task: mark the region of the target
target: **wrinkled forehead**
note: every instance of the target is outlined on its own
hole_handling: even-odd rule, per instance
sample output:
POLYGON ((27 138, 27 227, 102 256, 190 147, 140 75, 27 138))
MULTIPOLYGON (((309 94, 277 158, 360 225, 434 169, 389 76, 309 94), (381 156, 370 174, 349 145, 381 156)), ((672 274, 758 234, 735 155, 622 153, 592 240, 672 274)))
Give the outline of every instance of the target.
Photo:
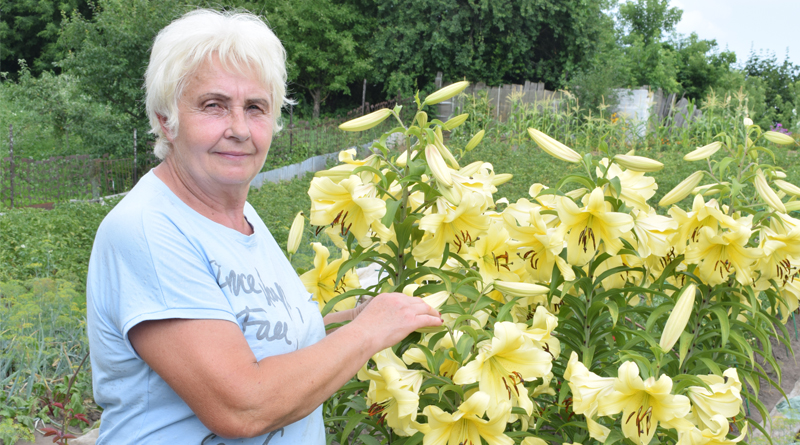
POLYGON ((271 79, 268 78, 267 70, 263 67, 253 61, 247 60, 243 60, 237 57, 222 57, 216 52, 210 54, 206 57, 191 64, 190 68, 180 80, 176 89, 176 99, 182 100, 188 86, 219 70, 230 74, 243 76, 258 83, 267 92, 269 103, 273 102, 271 87, 271 79))

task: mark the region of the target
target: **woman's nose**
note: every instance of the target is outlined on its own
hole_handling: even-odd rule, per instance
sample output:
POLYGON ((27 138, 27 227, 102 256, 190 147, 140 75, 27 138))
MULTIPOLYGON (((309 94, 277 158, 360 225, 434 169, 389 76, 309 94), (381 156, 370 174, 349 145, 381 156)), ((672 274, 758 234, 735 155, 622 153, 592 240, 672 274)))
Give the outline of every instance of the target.
POLYGON ((233 108, 230 114, 229 127, 226 131, 225 136, 236 139, 240 141, 245 141, 250 138, 250 131, 244 109, 242 108, 233 108))

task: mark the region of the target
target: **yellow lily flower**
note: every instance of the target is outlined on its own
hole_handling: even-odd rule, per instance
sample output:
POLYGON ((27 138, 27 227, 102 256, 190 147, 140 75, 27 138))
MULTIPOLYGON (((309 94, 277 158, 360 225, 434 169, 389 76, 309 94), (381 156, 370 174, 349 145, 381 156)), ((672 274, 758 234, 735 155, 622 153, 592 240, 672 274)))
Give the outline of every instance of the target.
POLYGON ((691 421, 701 430, 706 429, 713 429, 715 425, 712 419, 716 414, 728 418, 734 417, 740 413, 742 402, 741 392, 742 386, 735 368, 729 368, 723 372, 723 376, 711 375, 697 376, 710 387, 711 391, 703 387, 697 386, 688 387, 688 396, 692 403, 692 411, 686 418, 691 421))
POLYGON ((422 413, 428 417, 428 424, 417 424, 417 429, 425 434, 422 445, 449 445, 480 444, 482 439, 491 445, 513 445, 514 441, 503 433, 511 412, 511 405, 507 402, 503 402, 497 405, 490 405, 490 396, 482 391, 477 391, 461 404, 455 413, 448 413, 433 405, 426 406, 422 413), (481 418, 488 411, 488 421, 481 418))
POLYGON ((557 211, 562 223, 562 233, 568 232, 568 247, 567 260, 570 264, 581 266, 586 265, 594 255, 601 241, 605 244, 608 252, 614 254, 623 247, 620 236, 633 228, 633 221, 631 215, 611 211, 611 204, 605 201, 602 188, 596 188, 588 197, 585 208, 579 208, 571 199, 563 198, 559 201, 557 211))
MULTIPOLYGON (((619 178, 621 189, 620 197, 627 205, 640 210, 647 211, 650 207, 647 202, 655 193, 658 187, 654 178, 646 176, 644 172, 631 170, 632 169, 622 170, 617 164, 612 164, 607 168, 606 179, 619 178)), ((608 159, 604 158, 601 162, 604 166, 608 166, 608 159)), ((607 195, 611 196, 611 189, 609 186, 606 190, 607 195)), ((602 174, 601 170, 598 166, 597 171, 598 177, 602 174)))
POLYGON ((514 205, 514 207, 510 206, 503 213, 503 219, 506 228, 513 239, 508 244, 524 262, 525 268, 533 282, 549 282, 552 276, 553 267, 557 266, 565 280, 570 281, 575 279, 574 272, 567 262, 559 256, 566 244, 557 228, 548 228, 545 218, 541 214, 538 207, 531 206, 527 215, 521 212, 521 206, 514 205))
POLYGON ((340 227, 342 235, 352 232, 361 245, 369 244, 367 234, 370 229, 384 232, 388 230, 379 222, 386 212, 386 203, 381 199, 376 197, 377 191, 373 183, 364 183, 359 176, 354 175, 336 184, 328 178, 313 178, 308 193, 311 199, 311 224, 319 226, 331 225, 340 227))
POLYGON ((490 397, 493 406, 501 402, 511 400, 531 414, 533 406, 523 382, 542 377, 551 371, 552 365, 552 355, 536 347, 513 322, 501 322, 494 325, 494 336, 491 341, 481 342, 478 346, 479 352, 476 358, 457 371, 452 380, 458 385, 479 382, 479 389, 490 397))
POLYGON ((782 288, 780 290, 781 297, 785 300, 786 305, 782 302, 779 303, 782 317, 782 322, 786 323, 790 314, 798 309, 800 305, 800 277, 796 273, 792 279, 783 284, 782 288))
POLYGON ((462 257, 464 259, 475 264, 485 284, 486 283, 491 283, 497 279, 506 280, 510 280, 516 276, 511 270, 518 268, 515 262, 515 258, 509 255, 508 248, 508 244, 509 236, 508 232, 501 223, 495 223, 490 225, 489 229, 487 234, 478 238, 462 257))
POLYGON ((800 227, 796 227, 783 234, 777 233, 768 227, 762 228, 761 247, 763 254, 754 268, 761 273, 755 288, 762 290, 771 287, 770 280, 774 279, 783 286, 796 274, 798 269, 797 264, 800 260, 800 227))
MULTIPOLYGON (((349 259, 349 254, 346 250, 342 250, 342 257, 329 263, 327 261, 330 255, 328 249, 320 243, 312 243, 312 247, 315 251, 314 268, 303 274, 300 278, 306 289, 319 304, 321 310, 327 302, 346 291, 360 287, 358 276, 353 269, 344 274, 337 286, 336 277, 341 265, 349 259)), ((334 307, 333 311, 340 311, 353 308, 357 298, 353 296, 337 303, 334 307)))
POLYGON ((424 216, 419 222, 419 227, 426 232, 422 240, 413 250, 413 255, 418 262, 422 262, 441 258, 446 244, 450 243, 452 252, 460 252, 465 246, 474 242, 476 238, 485 234, 489 226, 489 218, 483 214, 481 203, 471 193, 466 195, 457 208, 442 199, 437 200, 437 212, 424 216))
POLYGON ((622 412, 621 420, 623 435, 640 445, 648 445, 653 437, 660 421, 667 421, 677 418, 684 418, 690 410, 689 400, 686 396, 670 394, 672 387, 672 381, 670 377, 662 374, 658 380, 652 377, 644 380, 640 377, 638 365, 630 361, 624 363, 619 369, 617 378, 614 383, 614 392, 605 397, 601 402, 598 409, 598 414, 602 416, 610 416, 622 412))
POLYGON ((744 439, 747 433, 747 423, 742 430, 740 435, 736 438, 730 439, 727 437, 729 432, 729 420, 722 415, 716 415, 711 418, 708 426, 701 430, 696 428, 679 434, 679 439, 676 445, 734 445, 744 439))
POLYGON ((671 244, 675 249, 675 255, 684 254, 687 244, 697 242, 699 230, 703 227, 710 227, 716 230, 720 227, 729 228, 737 227, 738 225, 734 219, 720 210, 716 200, 713 199, 705 202, 702 195, 696 195, 693 202, 692 210, 688 213, 676 206, 672 207, 668 212, 676 223, 678 227, 671 240, 671 244))
POLYGON ((638 241, 637 246, 637 251, 642 258, 646 258, 652 255, 663 257, 667 255, 672 247, 670 242, 670 238, 678 228, 678 223, 672 218, 656 214, 654 209, 650 208, 646 211, 633 210, 634 220, 634 224, 633 231, 638 241))
POLYGON ((557 338, 552 336, 552 333, 558 325, 558 317, 552 314, 543 306, 539 306, 535 309, 531 326, 522 323, 518 324, 524 335, 532 341, 535 347, 539 348, 550 354, 553 359, 559 358, 561 350, 560 342, 557 338))
POLYGON ((360 380, 370 382, 366 400, 371 406, 369 410, 370 415, 375 415, 379 417, 379 422, 385 421, 396 433, 402 436, 410 436, 418 432, 412 425, 416 418, 419 404, 419 391, 424 378, 420 370, 408 370, 405 365, 394 353, 390 347, 373 356, 376 366, 375 370, 368 369, 365 364, 357 375, 360 380))
POLYGON ((745 224, 735 229, 719 232, 709 227, 702 227, 699 231, 698 241, 687 249, 685 255, 685 261, 690 264, 699 264, 696 272, 701 279, 708 284, 713 286, 724 282, 732 272, 736 272, 736 280, 743 285, 753 285, 752 270, 754 264, 762 255, 762 250, 757 248, 749 248, 745 246, 752 234, 745 224))
POLYGON ((585 416, 590 436, 599 441, 604 442, 611 430, 597 422, 597 411, 601 401, 614 392, 614 378, 606 377, 601 377, 591 371, 582 363, 578 359, 577 353, 573 350, 564 374, 564 379, 568 382, 572 395, 572 408, 574 412, 585 416))

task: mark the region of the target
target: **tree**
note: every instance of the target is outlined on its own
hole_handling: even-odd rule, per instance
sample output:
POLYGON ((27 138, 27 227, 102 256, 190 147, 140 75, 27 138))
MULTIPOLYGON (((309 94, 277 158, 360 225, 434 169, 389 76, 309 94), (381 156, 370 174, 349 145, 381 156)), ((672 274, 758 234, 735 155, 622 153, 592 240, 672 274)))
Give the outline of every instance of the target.
POLYGON ((637 86, 648 85, 653 88, 661 88, 668 92, 677 92, 681 87, 676 79, 678 70, 676 53, 670 45, 662 41, 663 36, 673 29, 682 16, 682 10, 675 7, 670 8, 667 0, 635 0, 621 4, 618 11, 620 42, 625 52, 631 75, 631 86, 637 86))
POLYGON ((13 0, 0 3, 0 70, 10 73, 14 79, 21 68, 19 60, 25 60, 34 76, 46 70, 59 71, 53 63, 63 56, 57 44, 62 17, 76 13, 89 17, 92 12, 85 0, 13 0))
POLYGON ((664 34, 669 33, 681 19, 683 11, 676 7, 669 8, 669 0, 637 0, 635 1, 628 1, 620 5, 618 15, 628 37, 640 36, 645 46, 661 42, 664 34))
POLYGON ((417 88, 431 89, 437 72, 442 70, 445 80, 468 79, 494 85, 505 83, 542 80, 551 90, 561 86, 571 73, 587 61, 604 26, 611 26, 609 19, 603 12, 606 2, 583 0, 552 1, 548 0, 483 0, 479 1, 457 0, 419 0, 412 2, 400 0, 376 1, 377 26, 373 40, 370 44, 377 75, 385 84, 385 90, 390 96, 399 90, 410 92, 417 88))
POLYGON ((736 63, 736 54, 731 51, 725 51, 719 52, 716 40, 700 40, 696 34, 692 33, 689 37, 672 41, 672 45, 676 52, 677 60, 677 68, 676 79, 689 98, 702 99, 713 88, 719 85, 719 81, 731 70, 732 65, 736 63))
MULTIPOLYGON (((59 41, 69 53, 60 63, 65 72, 76 79, 82 91, 96 104, 108 106, 114 113, 124 116, 131 126, 123 131, 127 133, 138 127, 140 135, 144 135, 149 126, 144 107, 144 76, 153 40, 159 30, 189 9, 183 1, 135 0, 99 0, 91 20, 75 12, 66 20, 59 41)), ((119 132, 118 128, 109 128, 108 132, 119 132)))
POLYGON ((365 44, 372 29, 372 20, 363 14, 354 4, 345 0, 295 0, 291 2, 273 0, 256 4, 245 4, 249 9, 265 15, 271 27, 281 40, 287 52, 287 66, 290 84, 299 86, 309 94, 313 103, 313 118, 319 118, 321 105, 332 92, 351 93, 348 84, 361 79, 373 68, 365 44))
POLYGON ((782 64, 778 63, 775 53, 751 51, 744 68, 746 78, 757 77, 763 80, 765 88, 765 99, 767 107, 765 119, 767 119, 770 125, 780 123, 787 127, 792 125, 798 118, 793 111, 800 99, 797 95, 798 91, 794 84, 800 80, 800 66, 792 64, 787 57, 782 64))

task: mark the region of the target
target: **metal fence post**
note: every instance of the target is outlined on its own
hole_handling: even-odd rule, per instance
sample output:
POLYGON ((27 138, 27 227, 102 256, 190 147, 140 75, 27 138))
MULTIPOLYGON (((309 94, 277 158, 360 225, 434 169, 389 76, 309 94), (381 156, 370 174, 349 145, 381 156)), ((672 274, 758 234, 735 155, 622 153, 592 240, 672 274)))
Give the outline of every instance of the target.
POLYGON ((133 177, 132 186, 136 184, 138 179, 137 144, 137 130, 138 129, 134 128, 133 133, 133 177))
POLYGON ((15 168, 13 148, 13 124, 9 124, 9 139, 10 143, 9 147, 10 163, 10 200, 11 208, 14 208, 14 184, 15 168))
POLYGON ((290 104, 290 123, 289 127, 290 141, 290 152, 292 151, 293 139, 293 104, 290 104))

